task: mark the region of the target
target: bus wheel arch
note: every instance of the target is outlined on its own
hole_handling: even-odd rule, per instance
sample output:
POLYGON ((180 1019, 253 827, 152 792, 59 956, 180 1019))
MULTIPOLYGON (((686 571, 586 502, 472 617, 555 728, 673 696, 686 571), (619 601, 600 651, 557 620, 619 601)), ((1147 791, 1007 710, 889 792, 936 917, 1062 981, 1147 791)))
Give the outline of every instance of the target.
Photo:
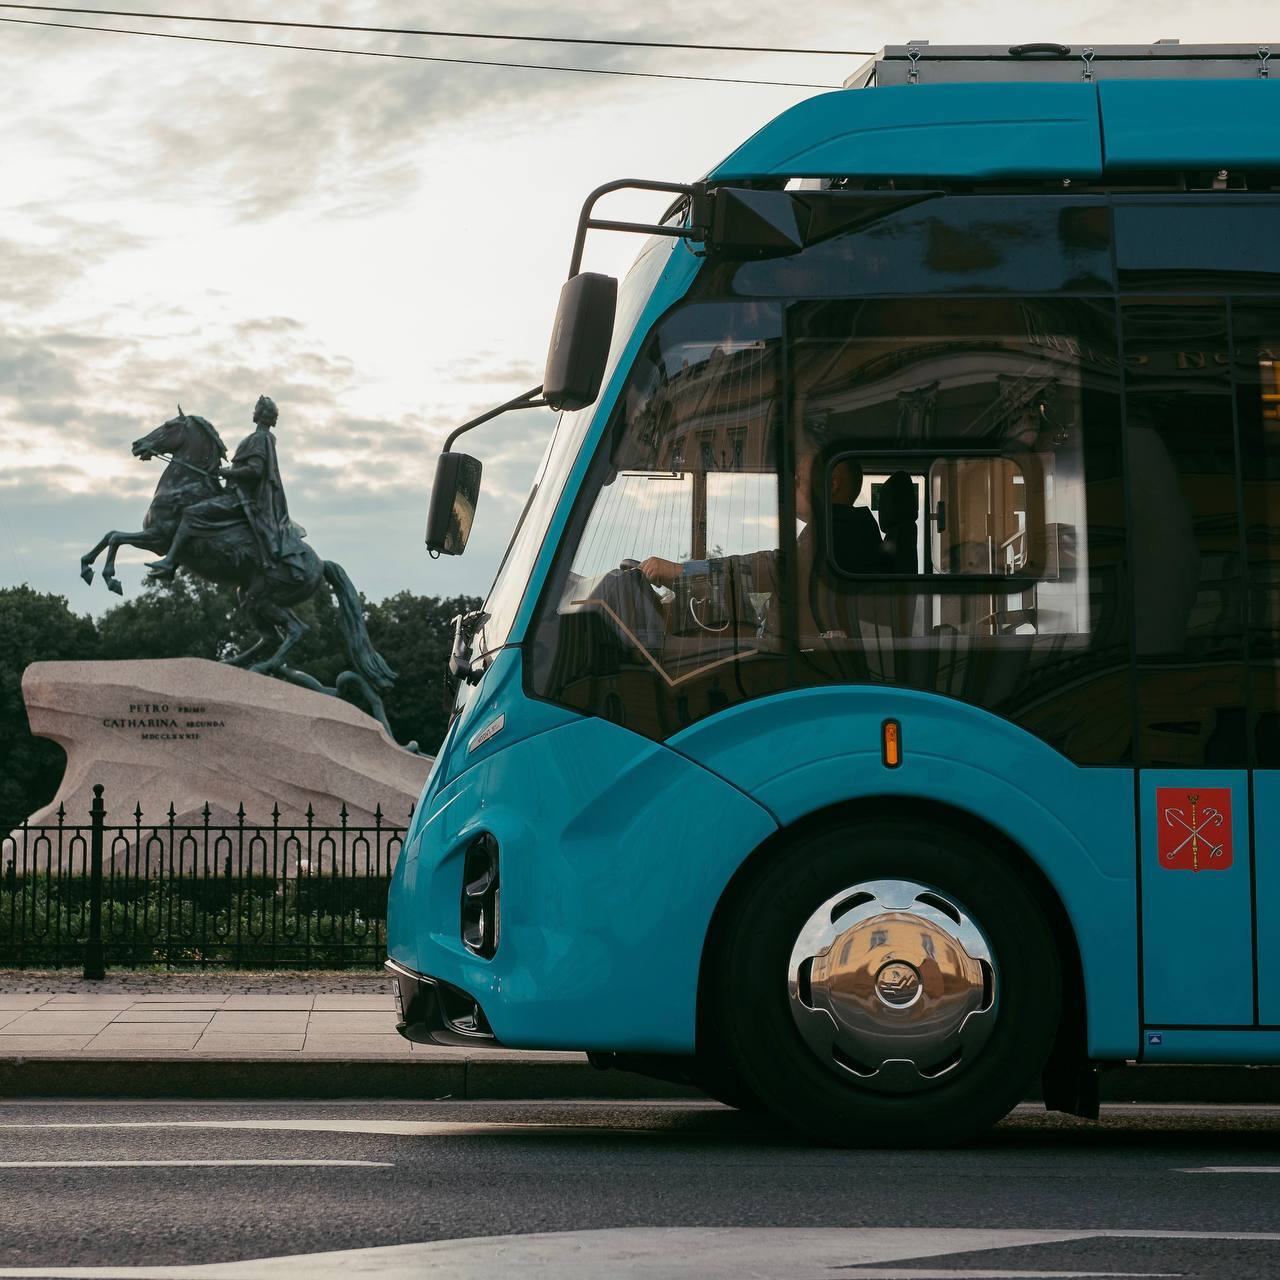
POLYGON ((832 828, 899 822, 916 829, 926 826, 959 833, 999 859, 1015 875, 1035 901, 1048 926, 1058 965, 1061 990, 1061 1006, 1056 1037, 1041 1079, 1046 1107, 1094 1119, 1097 1114, 1097 1068, 1088 1061, 1086 1047, 1086 997, 1078 942, 1066 908, 1048 876, 1027 850, 998 828, 971 811, 925 798, 873 795, 824 807, 773 833, 744 859, 718 899, 704 941, 699 974, 697 1013, 697 1062, 709 1093, 740 1106, 751 1092, 736 1074, 718 1042, 713 1006, 719 966, 731 920, 761 875, 798 842, 815 838, 832 828))

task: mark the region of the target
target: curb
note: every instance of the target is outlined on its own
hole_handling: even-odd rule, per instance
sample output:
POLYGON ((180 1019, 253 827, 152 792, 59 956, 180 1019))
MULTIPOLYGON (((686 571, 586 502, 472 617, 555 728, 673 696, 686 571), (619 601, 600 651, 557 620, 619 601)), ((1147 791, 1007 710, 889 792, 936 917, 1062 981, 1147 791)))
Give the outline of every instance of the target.
POLYGON ((1212 1065, 1207 1066, 1149 1065, 1108 1068, 1100 1074, 1100 1098, 1103 1103, 1188 1104, 1228 1105, 1280 1104, 1280 1066, 1212 1065))
MULTIPOLYGON (((618 1070, 598 1070, 586 1062, 519 1061, 514 1053, 511 1059, 408 1060, 380 1058, 133 1057, 124 1059, 24 1055, 0 1058, 0 1100, 42 1098, 258 1099, 569 1100, 704 1099, 699 1090, 618 1070)), ((1147 1066, 1112 1068, 1100 1076, 1103 1103, 1245 1105, 1280 1103, 1280 1066, 1147 1066)))
POLYGON ((25 1056, 0 1058, 0 1100, 40 1098, 306 1099, 504 1100, 704 1098, 696 1089, 617 1071, 600 1071, 586 1062, 525 1062, 481 1059, 471 1060, 293 1057, 106 1058, 25 1056))

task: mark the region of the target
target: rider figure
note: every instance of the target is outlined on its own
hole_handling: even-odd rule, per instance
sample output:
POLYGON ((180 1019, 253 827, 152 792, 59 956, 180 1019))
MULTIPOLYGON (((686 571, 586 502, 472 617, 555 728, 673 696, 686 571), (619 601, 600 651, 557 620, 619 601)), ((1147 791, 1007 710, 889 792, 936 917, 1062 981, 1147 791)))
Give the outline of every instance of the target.
POLYGON ((272 430, 279 419, 276 404, 265 395, 259 397, 254 412, 255 431, 240 443, 229 467, 219 468, 215 474, 227 482, 226 491, 185 508, 166 556, 148 566, 152 577, 167 579, 173 577, 181 550, 193 534, 220 532, 247 523, 254 547, 253 553, 264 571, 276 576, 295 577, 302 573, 301 562, 305 555, 300 539, 302 531, 290 520, 276 454, 276 443, 272 430))

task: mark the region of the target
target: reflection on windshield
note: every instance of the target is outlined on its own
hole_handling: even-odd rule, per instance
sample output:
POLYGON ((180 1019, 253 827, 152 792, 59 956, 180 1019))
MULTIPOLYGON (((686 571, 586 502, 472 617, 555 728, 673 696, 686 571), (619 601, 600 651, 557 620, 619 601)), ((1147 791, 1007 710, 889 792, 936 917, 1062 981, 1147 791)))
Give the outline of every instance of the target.
MULTIPOLYGON (((583 410, 562 413, 534 480, 533 486, 484 607, 490 618, 474 642, 475 659, 493 652, 505 645, 547 527, 592 418, 595 405, 583 410)), ((613 369, 671 252, 671 242, 656 237, 645 248, 621 285, 613 341, 603 385, 608 385, 613 369)))
POLYGON ((708 302, 688 304, 668 314, 647 340, 628 375, 622 420, 594 465, 587 489, 592 504, 565 539, 573 551, 552 596, 545 597, 531 669, 535 690, 571 705, 598 692, 597 673, 605 673, 614 722, 631 724, 626 698, 659 715, 659 700, 668 696, 690 714, 690 688, 725 705, 733 692, 759 680, 780 654, 778 444, 781 312, 775 303, 708 302))

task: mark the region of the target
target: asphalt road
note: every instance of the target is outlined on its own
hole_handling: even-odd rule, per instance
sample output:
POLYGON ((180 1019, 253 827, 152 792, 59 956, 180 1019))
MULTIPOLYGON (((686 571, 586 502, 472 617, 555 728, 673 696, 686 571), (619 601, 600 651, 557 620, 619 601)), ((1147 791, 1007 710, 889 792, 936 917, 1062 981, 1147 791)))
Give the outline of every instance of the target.
POLYGON ((828 1277, 1185 1276, 1280 1277, 1280 1108, 1109 1108, 1097 1127, 1024 1108, 980 1144, 954 1151, 862 1152, 807 1148, 739 1113, 705 1103, 62 1103, 0 1103, 0 1275, 254 1280, 261 1277, 504 1277, 828 1277))

